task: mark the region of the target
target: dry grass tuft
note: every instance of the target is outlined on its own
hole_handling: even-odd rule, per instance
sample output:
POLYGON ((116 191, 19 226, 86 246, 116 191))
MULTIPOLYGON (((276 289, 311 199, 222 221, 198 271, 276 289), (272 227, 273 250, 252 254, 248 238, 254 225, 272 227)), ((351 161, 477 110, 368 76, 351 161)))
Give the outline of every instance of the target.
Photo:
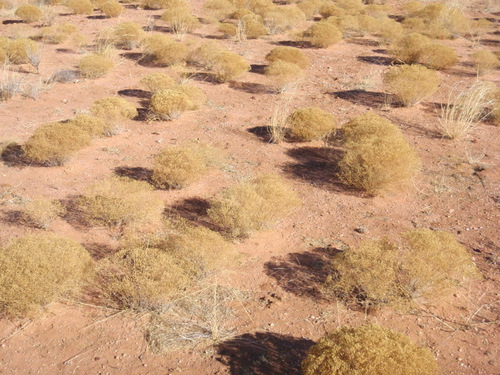
POLYGON ((439 43, 431 43, 421 50, 418 56, 418 60, 417 62, 431 69, 439 70, 446 69, 455 65, 459 62, 459 60, 453 48, 439 43))
POLYGON ((140 82, 145 88, 154 93, 161 90, 168 89, 172 88, 176 86, 176 82, 172 77, 165 73, 157 72, 158 73, 153 73, 146 76, 146 77, 142 78, 140 82))
POLYGON ((337 124, 335 118, 333 115, 315 107, 307 107, 295 111, 288 117, 287 122, 292 137, 299 141, 311 141, 326 138, 336 131, 337 124))
POLYGON ((115 45, 122 48, 127 49, 132 49, 137 47, 145 36, 145 33, 140 25, 134 22, 121 22, 116 25, 113 29, 111 37, 115 45))
POLYGON ((302 363, 302 370, 305 375, 335 375, 358 374, 383 375, 397 372, 402 375, 414 375, 418 374, 435 375, 440 373, 437 366, 436 360, 429 349, 417 346, 408 336, 374 324, 369 324, 355 328, 343 327, 332 333, 326 335, 316 344, 309 349, 306 359, 302 363))
POLYGON ((91 2, 90 0, 69 0, 64 4, 69 8, 70 8, 73 13, 78 14, 85 14, 89 15, 93 13, 94 7, 91 2))
POLYGON ((25 64, 30 62, 29 57, 29 53, 36 54, 40 54, 40 49, 37 44, 37 43, 29 39, 21 38, 10 41, 7 46, 6 51, 8 58, 9 62, 13 64, 25 64))
POLYGON ((225 51, 225 49, 219 42, 211 40, 204 42, 190 53, 187 62, 192 65, 210 70, 212 67, 215 57, 220 53, 225 51))
POLYGON ((45 234, 37 235, 31 234, 15 240, 0 250, 0 310, 2 314, 12 317, 23 317, 35 315, 41 307, 52 302, 60 296, 76 290, 92 273, 91 258, 87 251, 75 241, 52 234, 45 234))
POLYGON ((151 97, 150 106, 149 108, 154 116, 155 117, 162 120, 171 120, 179 117, 184 112, 194 107, 194 104, 187 94, 175 88, 163 89, 158 91, 151 97))
POLYGON ((310 60, 300 49, 292 47, 284 46, 279 46, 270 51, 265 57, 266 60, 272 63, 273 62, 279 60, 295 64, 304 69, 308 68, 311 64, 310 60))
POLYGON ((342 32, 333 24, 327 21, 319 21, 311 26, 303 33, 303 37, 305 41, 309 42, 313 47, 324 48, 328 47, 341 41, 342 39, 342 32))
POLYGON ((87 133, 92 137, 96 137, 109 136, 115 134, 113 127, 101 118, 94 116, 85 114, 80 114, 67 122, 73 124, 79 128, 83 130, 87 133))
POLYGON ((142 43, 145 56, 157 64, 163 66, 168 66, 182 62, 187 58, 189 51, 187 46, 181 43, 175 41, 167 35, 157 33, 145 38, 142 43))
POLYGON ((203 5, 204 8, 208 13, 210 15, 219 21, 222 21, 230 16, 236 9, 235 5, 231 1, 225 0, 207 0, 203 5))
POLYGON ((267 29, 269 30, 270 34, 280 34, 293 29, 299 24, 304 21, 305 21, 306 17, 303 11, 295 5, 291 5, 287 6, 274 6, 264 11, 263 16, 263 22, 267 29))
POLYGON ((224 51, 215 56, 212 62, 212 67, 211 69, 214 75, 214 78, 219 82, 225 82, 233 80, 239 78, 251 69, 250 65, 244 58, 237 54, 229 51, 224 51))
POLYGON ((500 67, 500 60, 494 53, 489 50, 485 49, 481 49, 471 53, 471 57, 475 67, 478 75, 481 75, 487 73, 500 67))
POLYGON ((25 4, 18 7, 16 11, 15 10, 15 15, 23 20, 24 22, 29 23, 37 22, 43 18, 43 13, 41 9, 34 5, 29 4, 25 4))
POLYGON ((99 78, 103 77, 114 68, 114 63, 107 57, 96 54, 91 54, 93 55, 88 55, 81 58, 78 63, 78 68, 85 77, 92 79, 99 78))
POLYGON ((45 198, 41 198, 39 199, 33 200, 26 203, 22 210, 23 220, 29 224, 41 229, 47 229, 56 218, 65 214, 67 209, 57 200, 45 198))
POLYGON ((270 226, 283 217, 289 214, 300 205, 300 200, 295 193, 279 176, 271 174, 265 174, 257 177, 247 182, 243 182, 222 192, 213 201, 211 207, 208 211, 208 215, 215 224, 219 225, 223 228, 231 235, 235 237, 247 236, 251 231, 260 230, 270 226))
POLYGON ((305 75, 301 67, 293 63, 281 60, 277 60, 270 63, 265 69, 265 75, 269 77, 272 81, 272 85, 277 92, 283 92, 295 87, 299 81, 303 79, 305 75))
POLYGON ((191 32, 200 27, 201 25, 197 18, 191 14, 187 3, 183 2, 181 4, 171 7, 167 8, 162 14, 161 18, 170 28, 173 33, 181 37, 182 37, 189 32, 191 32))
POLYGON ((104 2, 101 6, 100 4, 99 8, 107 17, 112 18, 118 17, 123 13, 125 9, 118 1, 114 0, 104 2))
POLYGON ((137 110, 134 104, 122 98, 114 97, 106 97, 94 101, 90 109, 90 111, 94 116, 102 118, 106 121, 111 123, 115 123, 125 118, 128 119, 132 119, 138 116, 137 110))
POLYGON ((431 40, 427 37, 419 33, 410 33, 402 38, 390 49, 390 53, 396 61, 402 62, 408 64, 412 64, 418 62, 421 51, 431 44, 431 40))

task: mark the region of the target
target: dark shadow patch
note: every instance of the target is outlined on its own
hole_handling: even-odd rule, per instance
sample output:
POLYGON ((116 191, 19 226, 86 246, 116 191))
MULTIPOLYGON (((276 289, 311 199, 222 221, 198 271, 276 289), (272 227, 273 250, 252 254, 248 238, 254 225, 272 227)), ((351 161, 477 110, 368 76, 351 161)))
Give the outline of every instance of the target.
POLYGON ((330 276, 335 275, 335 270, 331 264, 331 258, 341 250, 328 247, 326 248, 317 248, 309 251, 298 253, 291 253, 284 257, 276 257, 264 264, 264 270, 267 275, 275 279, 280 287, 286 291, 298 296, 324 300, 328 300, 327 296, 322 292, 322 287, 330 276))
POLYGON ((85 216, 85 212, 81 209, 80 202, 83 196, 79 195, 73 195, 59 201, 61 202, 66 211, 65 215, 62 218, 72 226, 77 229, 86 230, 88 227, 88 222, 85 216))
POLYGON ((208 210, 210 207, 210 202, 204 198, 196 197, 181 200, 175 203, 170 207, 166 211, 167 216, 174 217, 180 217, 198 226, 202 226, 215 231, 221 231, 221 228, 220 228, 211 222, 208 216, 208 210))
POLYGON ((83 244, 83 247, 88 251, 92 258, 96 261, 98 261, 102 259, 107 258, 115 254, 115 253, 119 250, 108 245, 92 242, 94 243, 89 243, 83 244))
POLYGON ((254 127, 247 129, 248 132, 255 135, 262 141, 268 143, 272 140, 271 139, 268 126, 256 126, 258 127, 254 127))
POLYGON ((397 103, 397 100, 391 95, 379 92, 373 92, 362 90, 348 90, 346 91, 342 91, 331 93, 337 98, 342 99, 350 102, 354 104, 358 104, 366 106, 373 108, 378 108, 382 107, 387 103, 397 103))
POLYGON ((92 16, 88 16, 87 19, 91 19, 100 20, 107 19, 108 17, 104 15, 90 15, 92 16))
POLYGON ((121 166, 114 169, 114 173, 121 177, 127 177, 139 181, 145 181, 152 184, 152 180, 153 170, 141 167, 133 167, 121 166))
POLYGON ((170 34, 168 33, 173 33, 173 30, 169 27, 165 26, 161 26, 155 25, 153 27, 153 31, 156 32, 165 33, 170 34))
POLYGON ((24 216, 22 211, 16 210, 8 210, 10 211, 3 212, 3 214, 1 220, 3 222, 10 225, 21 224, 25 224, 24 216))
POLYGON ((307 351, 314 343, 312 340, 274 333, 268 332, 256 332, 251 334, 247 333, 225 341, 218 345, 217 349, 218 353, 221 357, 218 361, 230 367, 230 375, 301 375, 301 363, 307 355, 307 351))
POLYGON ((71 49, 65 48, 58 48, 57 47, 56 52, 61 53, 69 54, 73 54, 76 52, 71 49))
POLYGON ((268 65, 258 64, 252 64, 251 67, 250 72, 252 73, 261 74, 265 74, 265 69, 267 66, 268 65))
POLYGON ((5 25, 14 24, 19 24, 25 22, 21 20, 5 20, 1 23, 5 25))
POLYGON ((349 38, 345 40, 345 41, 350 44, 354 44, 364 46, 371 46, 375 47, 380 45, 381 44, 377 41, 368 39, 360 38, 349 38))
POLYGON ((262 84, 257 83, 243 82, 242 82, 233 81, 229 83, 229 87, 235 90, 240 91, 241 91, 252 94, 272 94, 275 92, 274 91, 270 89, 270 88, 262 84))
POLYGON ((137 108, 138 115, 132 120, 136 121, 141 122, 146 122, 151 120, 150 112, 148 108, 137 108))
POLYGON ((127 52, 119 54, 120 56, 132 61, 138 62, 142 60, 143 60, 144 56, 143 53, 135 52, 127 52))
POLYGON ((6 166, 11 167, 24 167, 33 165, 34 166, 38 166, 37 164, 27 158, 24 153, 22 146, 16 143, 13 143, 6 146, 0 155, 2 160, 6 166))
POLYGON ((386 54, 388 53, 387 49, 383 49, 379 48, 377 49, 373 49, 372 52, 382 54, 386 54))
POLYGON ((217 40, 223 40, 230 39, 230 37, 228 37, 222 34, 218 35, 206 35, 194 33, 192 33, 192 35, 199 36, 206 39, 217 40))
POLYGON ((293 41, 287 40, 285 41, 279 41, 271 44, 273 44, 283 46, 287 46, 299 48, 313 48, 309 42, 305 41, 293 41))
POLYGON ((151 98, 152 94, 151 92, 139 89, 126 89, 118 91, 119 96, 121 96, 132 97, 149 100, 151 98))
POLYGON ((356 60, 364 62, 371 64, 377 65, 386 66, 392 65, 393 61, 393 59, 383 56, 358 56, 356 60))
POLYGON ((500 40, 494 39, 481 39, 480 42, 480 44, 487 46, 496 47, 500 47, 500 40))
POLYGON ((139 5, 129 4, 122 4, 122 6, 123 6, 127 9, 139 10, 140 8, 140 6, 139 5))

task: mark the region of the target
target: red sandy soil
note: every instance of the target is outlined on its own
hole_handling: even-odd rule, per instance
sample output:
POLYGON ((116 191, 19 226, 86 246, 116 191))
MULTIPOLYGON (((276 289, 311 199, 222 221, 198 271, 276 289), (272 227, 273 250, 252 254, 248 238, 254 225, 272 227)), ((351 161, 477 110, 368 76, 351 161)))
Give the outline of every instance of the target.
MULTIPOLYGON (((152 157, 164 147, 196 139, 225 149, 230 160, 223 170, 212 172, 203 179, 179 191, 158 191, 168 211, 195 221, 204 219, 203 203, 218 191, 258 172, 276 172, 282 175, 301 197, 303 206, 272 230, 256 233, 235 245, 243 255, 243 264, 221 276, 217 281, 245 292, 246 298, 234 299, 235 316, 224 324, 230 332, 216 346, 199 345, 157 356, 148 349, 143 335, 151 316, 146 313, 121 312, 73 299, 51 304, 34 320, 0 320, 0 374, 300 374, 299 365, 308 347, 322 335, 344 324, 359 325, 368 320, 402 332, 434 352, 443 374, 500 374, 498 318, 499 254, 500 153, 499 128, 483 122, 465 139, 453 141, 440 138, 436 131, 440 103, 444 102, 452 85, 460 81, 471 84, 476 78, 468 57, 473 43, 463 38, 443 42, 456 49, 462 63, 439 73, 443 85, 431 99, 408 109, 387 106, 380 75, 390 67, 385 45, 379 45, 374 37, 350 38, 326 49, 302 49, 313 63, 295 94, 290 108, 317 106, 334 114, 341 125, 354 116, 368 112, 380 114, 398 125, 422 159, 423 170, 408 188, 372 199, 346 189, 335 180, 334 167, 321 149, 320 142, 270 144, 257 127, 266 127, 281 96, 270 92, 266 76, 251 72, 235 82, 217 84, 195 79, 191 83, 204 90, 210 102, 198 111, 187 113, 171 122, 123 121, 121 134, 96 140, 60 168, 0 163, 0 244, 35 230, 12 219, 26 200, 41 196, 64 200, 82 193, 87 185, 114 174, 117 167, 151 168, 152 157), (405 230, 422 227, 452 232, 473 256, 485 279, 458 290, 450 298, 421 304, 421 310, 405 313, 388 308, 366 313, 320 295, 316 286, 325 278, 322 273, 329 252, 344 245, 357 246, 361 240, 385 236, 394 240, 405 230), (471 160, 482 155, 480 162, 471 160)), ((0 104, 0 132, 2 140, 11 139, 23 144, 39 125, 69 118, 103 96, 120 96, 142 107, 139 80, 147 74, 170 69, 141 65, 129 57, 141 50, 118 51, 116 68, 104 78, 52 85, 35 100, 21 96, 0 104)), ((51 226, 50 231, 72 238, 84 245, 97 259, 112 253, 118 246, 116 235, 104 228, 89 228, 60 218, 51 226)), ((73 69, 80 56, 69 42, 61 45, 45 45, 39 77, 29 66, 14 67, 25 71, 25 80, 46 79, 57 69, 73 69)), ((80 32, 93 39, 100 30, 127 19, 146 26, 148 17, 162 12, 129 7, 119 19, 90 19, 86 16, 60 15, 61 20, 76 24, 80 32)), ((265 65, 265 55, 288 36, 276 35, 257 40, 219 41, 252 64, 265 65)), ((36 26, 0 23, 0 34, 36 33, 36 26)), ((195 46, 204 36, 215 35, 216 26, 206 25, 184 39, 195 46)), ((483 37, 488 48, 499 47, 498 32, 483 37)), ((482 78, 499 84, 498 69, 482 78)), ((201 0, 193 3, 194 14, 201 14, 201 0)), ((486 15, 499 23, 499 13, 486 15)), ((55 10, 64 15, 67 9, 58 5, 55 10)), ((4 16, 0 21, 16 19, 4 16)))

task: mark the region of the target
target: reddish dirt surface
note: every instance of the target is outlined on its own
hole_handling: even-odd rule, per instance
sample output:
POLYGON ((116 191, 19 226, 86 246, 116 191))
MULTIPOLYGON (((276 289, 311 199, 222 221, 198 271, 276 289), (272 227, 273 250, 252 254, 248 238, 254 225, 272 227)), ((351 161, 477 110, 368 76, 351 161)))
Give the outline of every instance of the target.
MULTIPOLYGON (((378 45, 376 37, 350 38, 326 49, 303 49, 313 63, 294 96, 291 108, 316 106, 333 113, 341 124, 358 114, 373 112, 386 117, 399 126, 422 160, 423 170, 407 189, 370 199, 347 189, 335 181, 334 170, 319 142, 270 144, 258 129, 267 125, 281 96, 270 92, 266 76, 252 72, 235 82, 216 84, 194 79, 191 83, 201 88, 210 100, 205 107, 169 122, 123 121, 121 134, 96 140, 60 168, 0 163, 0 240, 3 245, 11 239, 37 230, 14 220, 24 201, 42 196, 65 200, 82 193, 87 185, 114 174, 117 167, 151 168, 152 156, 165 147, 196 139, 225 149, 230 159, 224 170, 210 172, 205 178, 179 191, 158 191, 168 211, 195 220, 204 220, 204 212, 190 203, 196 197, 198 206, 224 188, 258 172, 276 172, 284 176, 302 198, 303 207, 271 230, 256 233, 235 245, 243 255, 242 265, 220 276, 219 282, 246 292, 246 298, 234 301, 235 316, 224 324, 231 332, 216 346, 201 345, 156 356, 148 349, 143 335, 151 316, 113 310, 80 302, 89 298, 64 300, 52 304, 35 320, 0 320, 0 374, 300 374, 299 365, 308 347, 325 333, 345 324, 358 325, 369 320, 404 333, 434 352, 443 374, 500 374, 498 318, 499 280, 500 128, 481 122, 466 139, 451 141, 440 138, 436 131, 438 108, 455 82, 472 83, 476 77, 467 55, 473 50, 471 42, 462 38, 443 42, 456 49, 462 63, 451 69, 439 72, 443 85, 431 99, 408 109, 387 106, 380 77, 390 63, 384 45, 378 45), (363 240, 385 236, 396 241, 401 232, 421 227, 450 231, 472 254, 485 279, 458 290, 451 298, 425 303, 416 312, 404 313, 388 308, 366 313, 320 295, 317 286, 324 280, 325 262, 330 252, 344 245, 355 246, 363 240), (471 159, 482 156, 478 164, 471 159)), ((0 140, 14 140, 23 144, 40 124, 71 118, 101 96, 121 96, 143 108, 143 99, 137 96, 140 79, 148 73, 173 70, 142 65, 130 57, 141 50, 118 51, 115 69, 104 78, 52 85, 35 100, 21 97, 0 104, 0 140)), ((103 228, 88 228, 60 217, 49 230, 77 240, 99 258, 113 252, 119 245, 115 234, 103 228)), ((17 66, 28 80, 47 79, 57 69, 73 69, 80 56, 70 44, 45 45, 39 76, 28 66, 17 66)), ((146 27, 149 15, 158 15, 162 12, 128 7, 120 19, 90 19, 85 16, 66 15, 65 7, 56 6, 61 19, 75 24, 91 41, 99 31, 122 20, 133 20, 146 27)), ((257 66, 265 64, 264 56, 280 41, 290 40, 286 35, 276 35, 257 40, 219 42, 257 66)), ((34 34, 37 27, 2 22, 0 33, 11 36, 21 33, 34 34)), ((204 37, 215 34, 215 25, 205 25, 184 40, 194 45, 204 37)), ((490 48, 499 47, 499 33, 486 35, 490 48)), ((498 69, 482 78, 499 83, 498 69)), ((194 14, 201 14, 201 1, 193 3, 194 14)), ((499 23, 499 13, 487 16, 499 23)), ((0 22, 16 19, 12 17, 0 17, 0 22)), ((478 12, 469 16, 486 16, 478 12)))

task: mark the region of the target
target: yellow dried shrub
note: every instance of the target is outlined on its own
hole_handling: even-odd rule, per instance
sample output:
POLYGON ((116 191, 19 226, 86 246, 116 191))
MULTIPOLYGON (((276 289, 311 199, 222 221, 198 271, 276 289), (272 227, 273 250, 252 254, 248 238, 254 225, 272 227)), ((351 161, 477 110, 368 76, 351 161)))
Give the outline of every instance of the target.
POLYGON ((89 187, 79 201, 79 206, 83 212, 88 223, 92 225, 104 225, 110 227, 117 227, 130 226, 134 227, 153 226, 157 226, 161 221, 164 208, 163 201, 158 197, 154 191, 152 186, 145 182, 133 180, 128 178, 113 177, 93 184, 89 187))
POLYGON ((414 105, 427 98, 436 92, 439 86, 440 82, 438 75, 433 71, 421 65, 405 65, 398 67, 394 67, 385 73, 383 77, 384 83, 388 92, 396 96, 399 101, 405 106, 409 107, 414 105))
POLYGON ((28 202, 23 206, 22 212, 23 220, 29 224, 41 229, 47 229, 54 220, 66 213, 65 207, 57 200, 46 198, 40 198, 28 202))
POLYGON ((183 4, 175 7, 170 7, 165 10, 162 15, 161 18, 170 28, 175 34, 183 34, 194 31, 197 28, 201 26, 201 25, 197 18, 192 15, 187 4, 183 4))
POLYGON ((475 67, 478 75, 482 75, 500 67, 500 60, 494 53, 489 50, 485 49, 475 50, 471 55, 472 60, 475 67))
POLYGON ((36 315, 40 308, 54 301, 59 297, 77 291, 92 273, 92 265, 90 255, 83 247, 73 240, 52 234, 30 234, 13 241, 0 250, 0 312, 10 317, 23 317, 36 315))
POLYGON ((119 2, 115 0, 110 0, 112 1, 107 1, 100 5, 99 8, 107 17, 112 18, 117 17, 121 15, 125 9, 119 2))
POLYGON ((43 163, 49 165, 62 165, 76 152, 84 147, 89 145, 91 140, 89 134, 75 125, 70 123, 50 123, 41 126, 35 130, 33 134, 23 146, 23 150, 27 158, 39 163, 43 163))
POLYGON ((343 9, 347 14, 354 15, 359 14, 365 11, 365 5, 364 5, 362 0, 335 0, 335 4, 339 7, 343 9))
POLYGON ((130 119, 137 117, 138 113, 136 108, 134 104, 122 98, 114 97, 106 97, 94 101, 90 109, 90 111, 93 115, 104 119, 109 122, 115 122, 121 120, 125 118, 130 119))
POLYGON ((178 85, 172 88, 178 91, 187 95, 190 100, 191 106, 187 109, 192 110, 197 110, 207 103, 207 98, 204 92, 199 88, 193 85, 184 84, 182 85, 178 85))
POLYGON ((38 21, 42 19, 43 17, 43 13, 40 8, 34 5, 29 4, 25 4, 18 7, 15 12, 15 15, 20 18, 24 21, 28 23, 30 23, 38 21))
POLYGON ((445 69, 451 67, 455 65, 459 62, 458 58, 453 48, 439 43, 431 43, 424 48, 423 47, 418 55, 418 63, 423 65, 431 69, 440 70, 445 69))
POLYGON ((302 11, 305 15, 307 20, 311 20, 319 11, 323 3, 321 0, 305 0, 298 3, 297 2, 297 7, 302 10, 302 11))
POLYGON ((41 40, 45 43, 58 44, 64 42, 69 36, 77 31, 77 27, 70 23, 65 23, 55 26, 50 26, 42 28, 38 37, 41 40))
POLYGON ((388 18, 384 18, 379 21, 378 29, 376 35, 381 38, 384 43, 390 43, 396 40, 398 40, 403 33, 403 28, 400 23, 392 19, 388 18))
POLYGON ((263 14, 263 22, 271 34, 275 34, 282 33, 289 30, 293 29, 302 22, 305 21, 306 17, 304 13, 297 6, 293 5, 291 6, 275 6, 267 10, 263 14))
POLYGON ((113 127, 103 119, 99 117, 94 116, 85 114, 81 114, 68 121, 68 123, 73 124, 87 133, 92 137, 110 136, 114 134, 113 127))
POLYGON ((140 83, 151 92, 156 92, 160 90, 172 88, 172 87, 176 86, 176 82, 172 77, 165 73, 158 72, 154 73, 148 75, 142 79, 141 79, 140 83))
POLYGON ((307 107, 295 111, 287 118, 286 122, 290 130, 292 137, 300 141, 308 141, 320 139, 327 137, 334 132, 335 132, 337 125, 335 118, 333 115, 318 108, 314 107, 307 107))
POLYGON ((324 48, 337 43, 341 41, 342 37, 342 32, 333 24, 325 20, 315 23, 306 30, 303 34, 303 38, 313 46, 313 47, 324 48))
POLYGON ((69 0, 64 4, 69 8, 70 8, 73 13, 78 14, 85 14, 89 15, 93 13, 94 7, 90 0, 69 0))
POLYGON ((230 17, 230 16, 236 9, 235 5, 231 2, 227 0, 208 0, 203 4, 204 9, 213 17, 220 21, 230 17))
POLYGON ((412 64, 418 62, 421 51, 431 44, 431 40, 427 37, 421 34, 417 33, 411 33, 405 36, 392 47, 389 51, 391 55, 395 60, 408 64, 412 64))
POLYGON ((150 109, 154 116, 162 120, 171 120, 179 117, 184 112, 191 109, 194 105, 187 94, 175 88, 163 89, 156 92, 151 98, 150 105, 150 109))
POLYGON ((279 176, 272 174, 265 174, 257 177, 247 182, 243 182, 222 192, 214 199, 208 212, 210 219, 216 224, 222 227, 231 235, 237 237, 246 236, 252 231, 260 230, 268 227, 289 214, 300 205, 300 200, 297 195, 279 176))
POLYGON ((127 21, 119 23, 113 28, 112 37, 113 43, 117 46, 126 49, 132 49, 138 47, 145 35, 144 31, 140 25, 134 22, 127 21))
POLYGON ((304 375, 382 375, 386 374, 413 375, 438 375, 440 372, 434 357, 429 349, 417 346, 408 336, 374 324, 368 324, 356 328, 342 327, 336 331, 321 338, 318 343, 312 346, 309 350, 306 358, 302 363, 302 371, 304 375))
POLYGON ((328 2, 323 3, 319 9, 319 13, 323 18, 336 17, 341 17, 345 16, 345 10, 339 7, 334 3, 330 1, 328 2))
POLYGON ((261 17, 257 17, 254 15, 248 15, 239 19, 239 25, 238 23, 239 32, 244 38, 251 39, 256 39, 260 37, 268 34, 268 30, 262 22, 261 17))
POLYGON ((96 54, 92 54, 83 57, 79 60, 78 64, 78 68, 81 72, 84 77, 92 79, 99 78, 103 77, 114 68, 114 64, 110 58, 100 55, 96 54))
POLYGON ((204 42, 190 53, 187 61, 189 64, 207 69, 211 69, 216 56, 221 53, 225 51, 225 49, 219 42, 211 40, 204 42))
POLYGON ((224 22, 219 24, 218 31, 218 32, 222 33, 224 38, 229 38, 236 37, 238 34, 238 26, 232 23, 224 22))
POLYGON ((5 64, 3 63, 7 62, 8 58, 7 54, 4 50, 4 49, 0 47, 0 64, 5 64))
POLYGON ((163 66, 167 66, 182 62, 187 58, 189 50, 187 46, 181 43, 174 41, 167 35, 156 33, 144 39, 142 44, 145 56, 155 63, 163 66))
POLYGON ((300 68, 305 69, 309 67, 311 63, 309 58, 299 49, 294 47, 284 46, 279 46, 271 50, 265 57, 266 61, 273 62, 277 60, 280 60, 298 65, 300 68))
POLYGON ((281 92, 285 91, 291 87, 299 81, 304 78, 305 75, 301 67, 293 63, 281 60, 277 60, 270 63, 265 69, 265 75, 271 79, 273 88, 277 91, 281 92))
POLYGON ((10 63, 15 64, 24 64, 29 63, 29 54, 39 54, 40 50, 36 42, 29 39, 22 38, 18 39, 12 40, 8 43, 6 50, 7 55, 10 63))
POLYGON ((219 82, 225 82, 233 80, 239 78, 251 69, 250 64, 241 56, 235 53, 227 51, 225 51, 214 57, 212 64, 211 70, 213 73, 215 79, 219 82))

